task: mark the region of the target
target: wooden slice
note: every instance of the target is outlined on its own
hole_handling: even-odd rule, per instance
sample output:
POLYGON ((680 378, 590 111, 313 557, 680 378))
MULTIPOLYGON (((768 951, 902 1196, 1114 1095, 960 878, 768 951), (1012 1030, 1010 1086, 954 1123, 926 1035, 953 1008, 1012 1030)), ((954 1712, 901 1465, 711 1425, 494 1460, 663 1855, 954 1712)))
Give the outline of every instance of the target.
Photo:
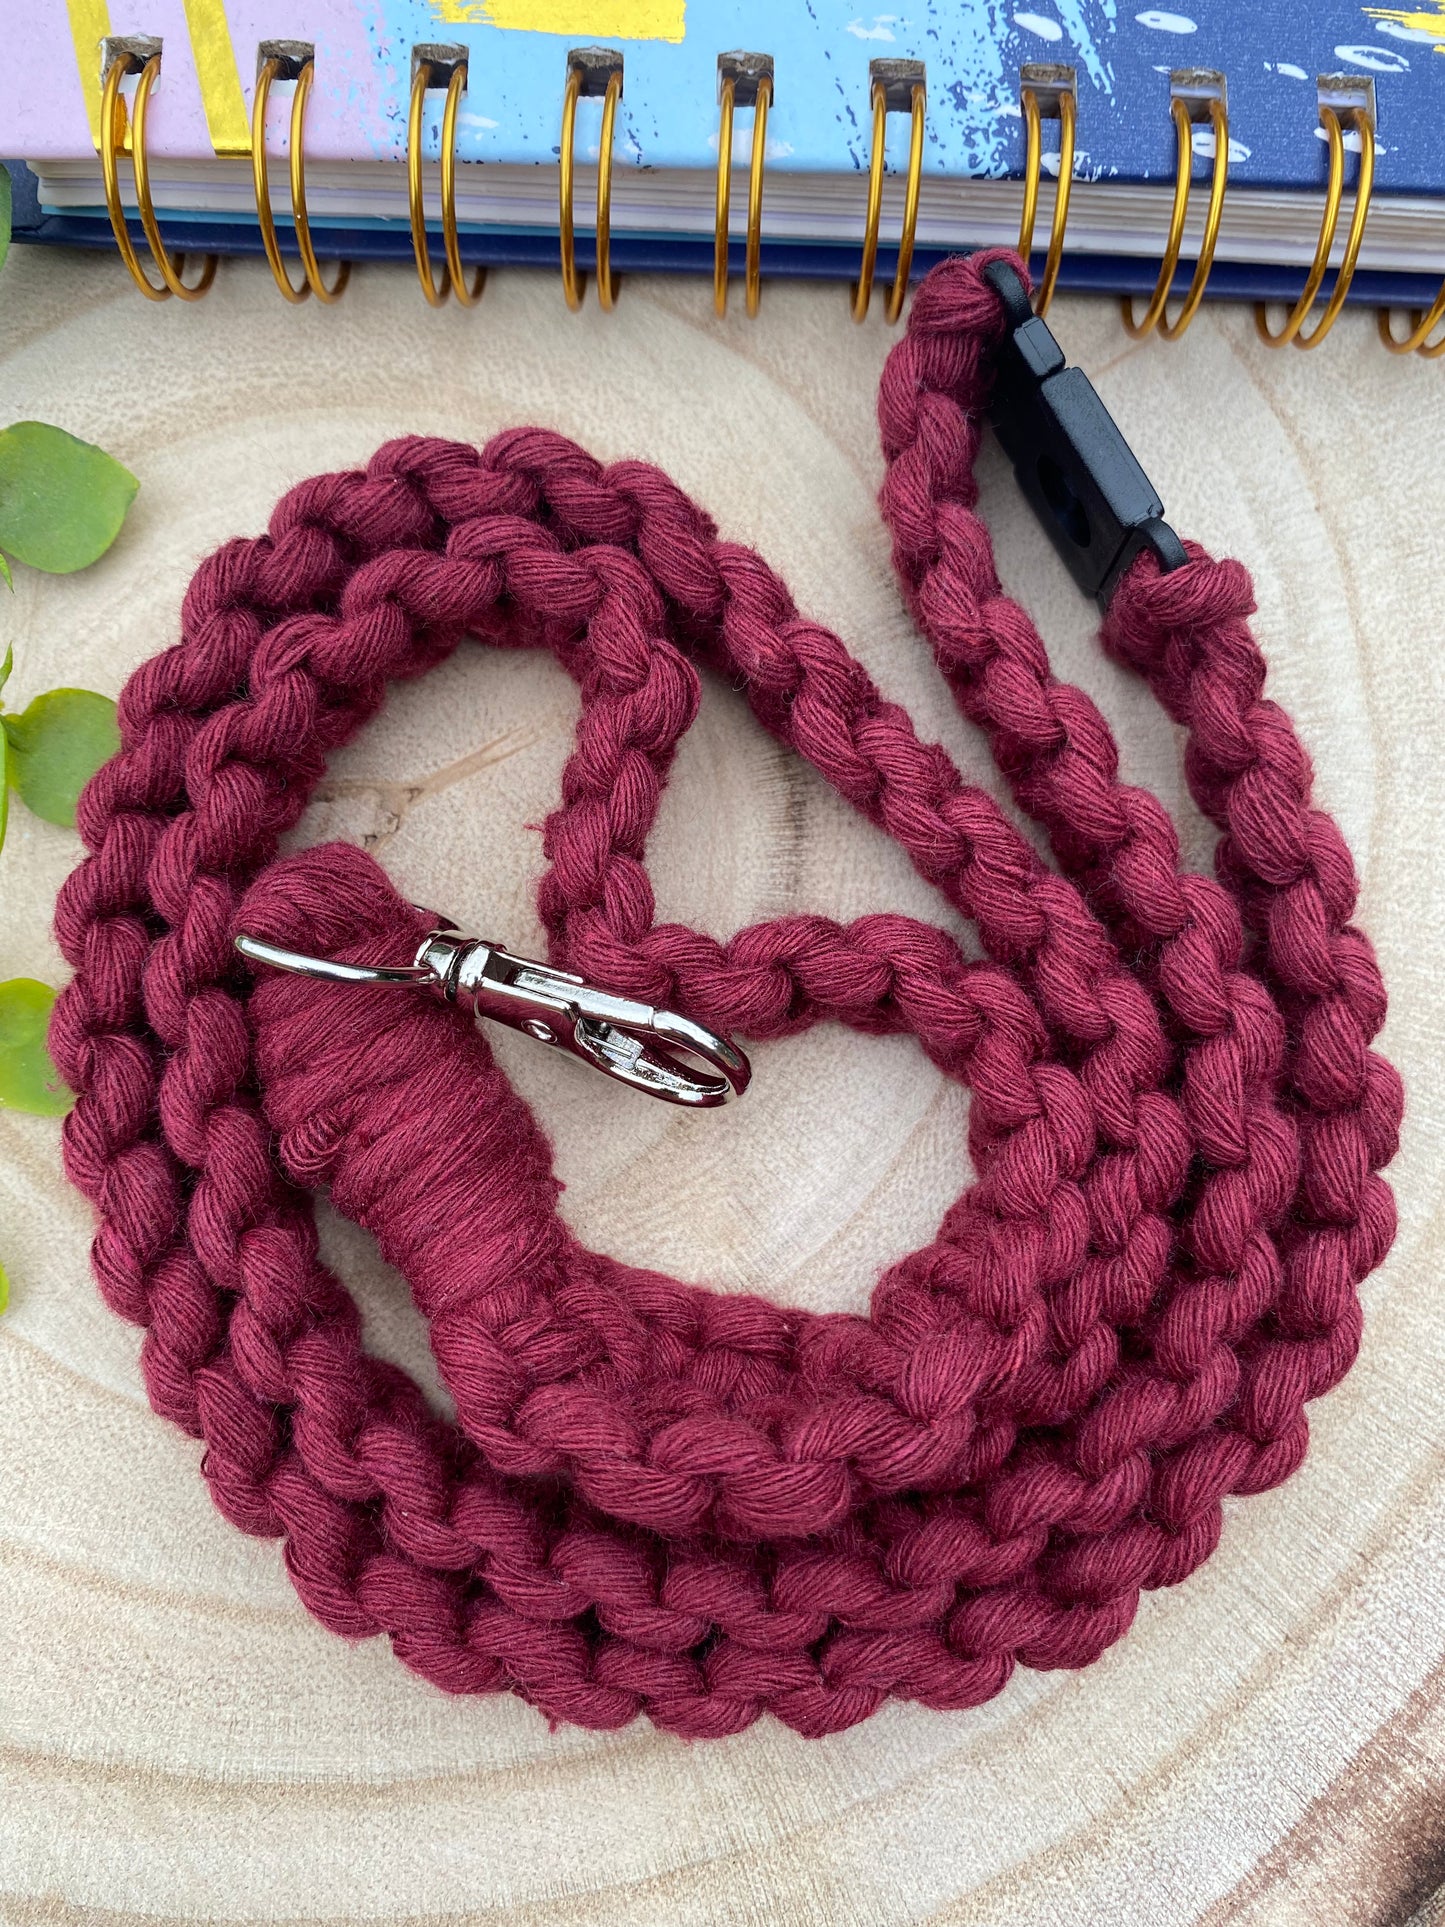
MULTIPOLYGON (((1084 1674, 1021 1675, 987 1708, 955 1717, 894 1705, 854 1732, 809 1745, 768 1719, 734 1742, 686 1746, 639 1724, 612 1737, 557 1730, 515 1700, 450 1701, 403 1670, 381 1641, 348 1647, 305 1616, 272 1545, 243 1539, 211 1508, 193 1444, 150 1414, 139 1383, 137 1334, 103 1309, 88 1273, 89 1209, 60 1177, 55 1123, 0 1114, 0 1252, 13 1292, 0 1326, 0 1913, 7 1922, 503 1922, 552 1927, 887 1923, 1350 1923, 1440 1919, 1445 1751, 1445 1337, 1441 968, 1445 924, 1438 375, 1378 351, 1370 317, 1349 315, 1318 356, 1263 350, 1243 309, 1208 310, 1180 348, 1124 345, 1112 305, 1061 300, 1056 329, 1118 415, 1181 529, 1252 564, 1274 692, 1295 715, 1361 865, 1364 909, 1394 999, 1386 1046, 1411 1085, 1396 1253, 1368 1286, 1364 1355, 1343 1388, 1314 1410, 1311 1459, 1283 1491, 1230 1504, 1223 1548, 1186 1586, 1145 1599, 1132 1635, 1084 1674)), ((785 573, 801 607, 838 629, 925 730, 991 783, 983 747, 954 711, 898 601, 873 496, 881 474, 872 405, 888 331, 851 325, 838 287, 771 287, 759 322, 715 321, 704 284, 629 278, 614 316, 566 314, 554 277, 495 273, 478 312, 428 311, 407 274, 367 270, 335 311, 286 310, 262 267, 228 263, 207 303, 151 311, 112 262, 16 250, 0 301, 0 393, 7 416, 52 420, 116 452, 143 482, 129 525, 102 565, 63 580, 20 570, 4 611, 16 654, 11 706, 58 682, 110 690, 176 634, 179 600, 199 558, 229 535, 258 530, 286 486, 409 430, 477 438, 520 421, 554 424, 603 455, 654 459, 785 573)), ((497 1047, 555 1139, 568 1217, 582 1236, 632 1261, 814 1307, 863 1308, 880 1267, 930 1233, 966 1177, 966 1100, 907 1043, 824 1031, 757 1050, 753 1093, 723 1116, 685 1116, 630 1096, 515 1037, 497 1047)), ((526 951, 540 946, 531 890, 576 708, 554 664, 470 651, 392 700, 382 720, 335 762, 302 836, 346 835, 374 848, 407 893, 526 951)), ((662 910, 721 933, 784 910, 941 912, 900 856, 755 727, 732 692, 711 687, 670 789, 651 860, 662 910)), ((1158 788, 1202 861, 1210 842, 1182 797, 1177 733, 1092 644, 1093 623, 991 455, 983 481, 1006 580, 1030 602, 1063 672, 1094 691, 1122 736, 1127 773, 1158 788)), ((47 919, 79 844, 15 806, 1 867, 0 974, 62 978, 47 919)), ((327 1251, 362 1299, 373 1343, 425 1375, 427 1351, 402 1287, 355 1228, 325 1219, 327 1251)))

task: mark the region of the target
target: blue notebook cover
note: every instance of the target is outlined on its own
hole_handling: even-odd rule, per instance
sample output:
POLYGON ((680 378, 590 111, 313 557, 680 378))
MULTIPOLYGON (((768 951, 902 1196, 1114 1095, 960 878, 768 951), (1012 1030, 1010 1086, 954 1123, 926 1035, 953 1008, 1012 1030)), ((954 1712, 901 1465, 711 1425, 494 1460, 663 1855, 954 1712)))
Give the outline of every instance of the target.
MULTIPOLYGON (((928 84, 926 176, 1019 177, 1025 160, 1018 71, 1024 61, 1064 62, 1077 70, 1079 180, 1172 180, 1175 150, 1167 106, 1170 68, 1216 68, 1228 78, 1232 187, 1322 187, 1327 166, 1316 106, 1316 75, 1345 71, 1373 78, 1378 99, 1377 191, 1431 194, 1445 190, 1445 0, 1422 0, 1417 10, 1364 6, 1341 0, 1180 0, 1181 11, 1089 0, 909 0, 904 11, 861 11, 847 0, 425 0, 110 0, 109 32, 154 34, 164 42, 163 82, 152 101, 151 144, 157 160, 244 152, 258 42, 278 34, 315 43, 315 86, 308 114, 307 147, 312 159, 404 159, 412 46, 437 41, 465 44, 471 59, 458 151, 463 161, 555 164, 566 49, 583 41, 616 45, 625 55, 625 86, 615 148, 618 168, 711 168, 716 158, 717 54, 735 48, 773 55, 776 79, 768 142, 770 171, 863 172, 870 156, 869 59, 923 60, 928 84)), ((0 151, 38 160, 93 156, 100 58, 87 39, 105 0, 47 0, 12 11, 0 73, 0 151)), ((579 152, 596 151, 598 108, 586 102, 579 118, 579 152)), ((906 125, 896 123, 889 140, 906 152, 906 125)), ((440 103, 432 103, 429 134, 434 147, 440 103)))

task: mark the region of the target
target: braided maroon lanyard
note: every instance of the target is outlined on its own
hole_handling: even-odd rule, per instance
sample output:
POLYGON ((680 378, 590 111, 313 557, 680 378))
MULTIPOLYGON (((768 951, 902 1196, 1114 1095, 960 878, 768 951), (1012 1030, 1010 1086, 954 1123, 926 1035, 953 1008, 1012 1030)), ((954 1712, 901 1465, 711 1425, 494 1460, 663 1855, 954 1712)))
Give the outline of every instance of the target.
POLYGON ((199 569, 185 601, 182 643, 138 669, 121 696, 123 748, 81 801, 88 856, 61 891, 56 930, 76 976, 56 1007, 52 1049, 79 1100, 65 1130, 67 1170, 101 1215, 93 1262, 107 1302, 146 1331, 142 1363, 152 1405, 205 1443, 204 1469, 221 1510, 246 1531, 279 1538, 305 1605, 344 1635, 389 1634, 402 1660, 450 1691, 517 1690, 552 1717, 607 1728, 642 1714, 685 1736, 731 1733, 768 1710, 810 1736, 865 1718, 890 1694, 958 1708, 997 1693, 1014 1666, 1083 1665, 1126 1630, 1142 1588, 1180 1581, 1214 1548, 1224 1496, 1273 1486, 1301 1462, 1308 1402, 1342 1377, 1360 1339, 1359 1283, 1389 1249, 1400 1080, 1370 1048, 1386 1006, 1342 837, 1309 799, 1309 764, 1284 713, 1265 699, 1246 571, 1192 547, 1176 569, 1141 554, 1113 593, 1102 639, 1189 732, 1189 786, 1221 833, 1217 881, 1181 872, 1176 830, 1155 798, 1118 780, 1114 740, 1090 699, 1054 678, 1028 616, 1001 592, 972 474, 1006 313, 985 254, 939 266, 921 286, 880 388, 887 517, 903 592, 963 712, 983 729, 1021 807, 1049 832, 1058 871, 885 699, 835 636, 798 614, 777 575, 646 464, 601 465, 558 435, 530 428, 473 447, 412 438, 290 491, 261 539, 232 541, 199 569), (867 1316, 818 1316, 689 1286, 582 1249, 557 1213, 549 1146, 477 1031, 441 1002, 247 971, 231 947, 238 928, 351 962, 407 960, 427 926, 365 854, 336 845, 277 861, 331 750, 375 714, 390 679, 424 672, 467 637, 553 650, 581 687, 582 713, 538 897, 555 960, 612 991, 762 1040, 829 1018, 866 1031, 907 1031, 971 1093, 972 1182, 931 1244, 888 1268, 867 1316), (672 755, 698 701, 698 661, 739 682, 764 726, 814 764, 981 932, 983 962, 913 918, 787 916, 721 942, 655 918, 643 853, 672 755), (458 1419, 440 1420, 408 1377, 364 1351, 355 1303, 318 1261, 308 1186, 323 1182, 411 1282, 458 1419))

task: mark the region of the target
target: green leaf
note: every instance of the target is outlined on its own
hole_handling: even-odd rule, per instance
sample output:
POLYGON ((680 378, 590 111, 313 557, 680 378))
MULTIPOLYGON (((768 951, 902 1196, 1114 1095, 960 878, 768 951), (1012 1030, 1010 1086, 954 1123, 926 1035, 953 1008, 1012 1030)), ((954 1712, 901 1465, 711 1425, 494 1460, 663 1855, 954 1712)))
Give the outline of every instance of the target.
POLYGON ((4 262, 10 242, 12 221, 12 187, 8 170, 0 162, 0 266, 4 262))
POLYGON ((87 780, 120 748, 115 701, 96 693, 77 689, 56 689, 36 697, 22 714, 0 716, 0 725, 9 745, 9 780, 30 810, 44 820, 73 829, 78 797, 87 780))
POLYGON ((4 555, 0 553, 0 579, 4 580, 5 584, 13 591, 13 575, 9 564, 4 555))
POLYGON ((8 819, 9 794, 11 774, 9 766, 10 760, 9 741, 8 736, 3 727, 3 718, 0 718, 0 848, 3 848, 8 819))
POLYGON ((7 647, 3 663, 0 667, 0 689, 2 691, 13 669, 13 645, 7 647))
POLYGON ((20 422, 0 432, 0 547, 17 559, 49 573, 68 573, 91 564, 112 545, 138 487, 137 478, 102 450, 45 423, 20 422))
POLYGON ((8 1279, 2 1266, 0 1268, 0 1313, 4 1312, 8 1304, 9 1294, 9 1288, 8 1279))
POLYGON ((58 1116, 67 1113, 75 1098, 62 1082, 46 1048, 46 1032, 56 993, 48 986, 33 979, 19 978, 0 983, 0 1106, 37 1115, 58 1116))

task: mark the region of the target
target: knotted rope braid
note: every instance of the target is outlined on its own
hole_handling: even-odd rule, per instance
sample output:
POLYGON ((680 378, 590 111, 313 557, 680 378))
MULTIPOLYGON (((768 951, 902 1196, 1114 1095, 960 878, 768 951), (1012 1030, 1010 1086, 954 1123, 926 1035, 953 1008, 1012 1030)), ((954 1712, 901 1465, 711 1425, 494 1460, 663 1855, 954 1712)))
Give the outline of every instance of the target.
POLYGON ((1215 879, 1185 873, 1171 820, 1150 794, 1120 782, 1115 742, 1090 698, 1053 678, 1034 626, 1000 588, 972 477, 1003 314, 980 255, 933 271, 882 376, 883 505, 907 602, 952 690, 1057 856, 1055 871, 823 628, 799 614, 779 578, 651 466, 599 462, 552 432, 517 429, 477 449, 413 437, 287 494, 262 538, 229 542, 196 572, 177 645, 140 667, 121 695, 122 748, 81 799, 87 856, 60 893, 56 930, 75 977, 56 1006, 51 1048, 79 1100, 65 1127, 66 1169, 100 1214, 93 1263, 106 1302, 145 1331, 142 1364, 152 1405, 200 1440, 215 1502, 244 1531, 281 1538, 296 1591, 323 1623, 351 1638, 388 1633, 401 1660, 450 1692, 517 1691, 554 1719, 612 1728, 639 1714, 688 1737, 736 1732, 768 1710, 809 1736, 849 1726, 892 1695, 961 1708, 997 1693, 1015 1666, 1081 1666, 1128 1628, 1141 1589, 1181 1581, 1216 1545, 1223 1497, 1276 1485, 1304 1455, 1307 1405, 1347 1371, 1360 1339, 1359 1283, 1389 1249, 1400 1081, 1370 1048, 1386 1006, 1341 834, 1310 802, 1310 767, 1285 715, 1265 698, 1246 571, 1194 548, 1172 574, 1142 555, 1116 592, 1102 636, 1187 732, 1190 790, 1221 833, 1215 879), (476 1030, 434 1001, 248 972, 231 945, 237 927, 357 962, 407 959, 426 925, 368 856, 338 845, 277 859, 331 752, 376 713, 391 679, 423 673, 466 639, 551 650, 580 686, 582 709, 538 896, 553 958, 596 983, 757 1039, 824 1021, 915 1035, 936 1065, 971 1086, 971 1182, 930 1244, 885 1271, 867 1316, 820 1316, 699 1289, 583 1249, 558 1214, 549 1145, 476 1030), (698 704, 700 663, 736 681, 765 727, 817 767, 981 933, 982 962, 914 918, 787 916, 720 941, 656 918, 643 854, 672 755, 698 704), (309 1189, 322 1183, 408 1278, 457 1414, 445 1421, 400 1370, 366 1352, 352 1298, 319 1260, 309 1189))

